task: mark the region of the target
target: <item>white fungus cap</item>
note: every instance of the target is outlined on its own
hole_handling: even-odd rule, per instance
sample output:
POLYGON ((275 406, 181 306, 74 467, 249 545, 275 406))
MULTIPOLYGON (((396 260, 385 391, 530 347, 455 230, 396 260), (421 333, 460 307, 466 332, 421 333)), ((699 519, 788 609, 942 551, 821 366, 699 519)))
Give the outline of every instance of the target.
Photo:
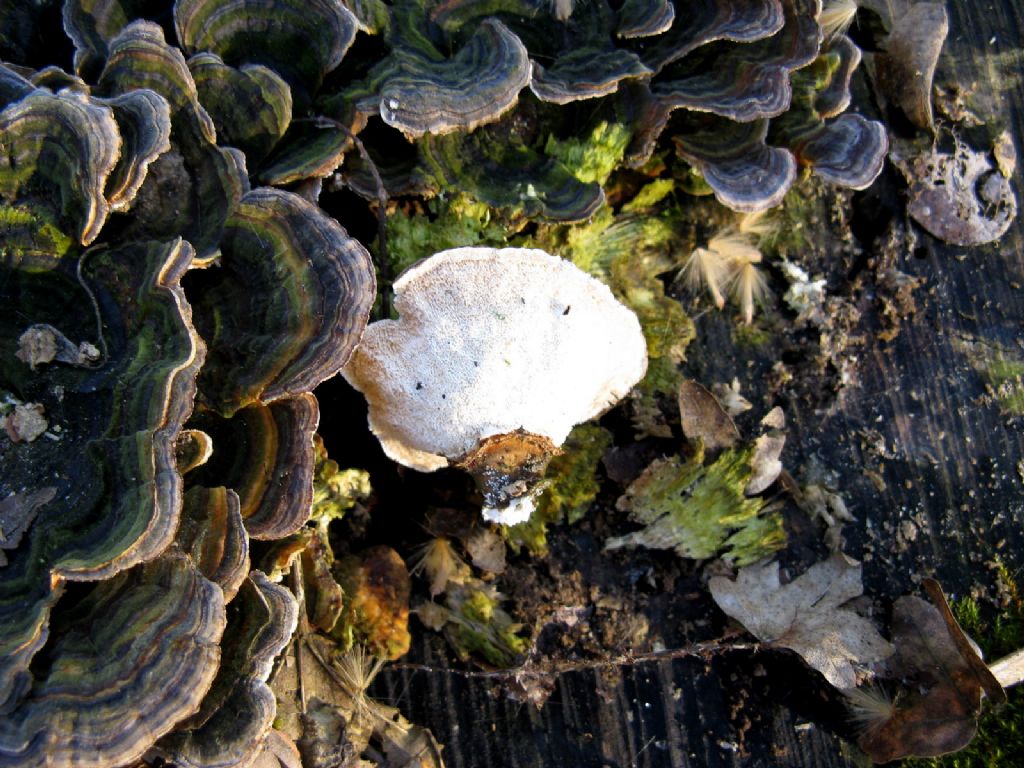
POLYGON ((646 344, 636 315, 616 300, 607 286, 566 261, 536 249, 464 247, 441 252, 410 267, 393 285, 399 319, 371 323, 342 375, 368 399, 370 427, 391 459, 420 471, 432 471, 463 460, 486 438, 519 430, 546 438, 559 447, 574 425, 598 416, 624 396, 644 375, 647 363, 646 344))

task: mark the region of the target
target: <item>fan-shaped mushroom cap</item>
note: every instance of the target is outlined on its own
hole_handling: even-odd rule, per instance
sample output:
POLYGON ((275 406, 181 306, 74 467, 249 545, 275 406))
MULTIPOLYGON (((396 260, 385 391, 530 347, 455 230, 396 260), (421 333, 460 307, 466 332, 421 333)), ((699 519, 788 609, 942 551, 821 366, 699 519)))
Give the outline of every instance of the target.
MULTIPOLYGON (((608 288, 568 262, 536 249, 459 248, 440 253, 409 268, 395 283, 395 304, 401 319, 371 323, 343 375, 368 398, 370 426, 391 458, 414 469, 429 472, 455 462, 474 474, 483 491, 487 508, 510 506, 514 518, 525 519, 533 509, 529 497, 548 460, 574 425, 599 415, 624 396, 646 371, 646 345, 636 316, 616 300, 608 288)), ((512 523, 504 512, 486 508, 485 516, 512 523)))

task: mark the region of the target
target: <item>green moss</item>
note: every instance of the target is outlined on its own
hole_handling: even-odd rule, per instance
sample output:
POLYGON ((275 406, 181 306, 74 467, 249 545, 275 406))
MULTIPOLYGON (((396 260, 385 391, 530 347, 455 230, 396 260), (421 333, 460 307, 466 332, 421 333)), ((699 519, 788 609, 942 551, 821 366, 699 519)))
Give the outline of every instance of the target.
POLYGON ((452 198, 436 198, 427 202, 427 212, 413 216, 398 210, 387 219, 387 239, 391 273, 396 276, 417 261, 445 249, 464 246, 500 246, 507 242, 507 231, 505 226, 492 218, 492 211, 488 206, 460 195, 452 198))
POLYGON ((983 376, 991 397, 1004 413, 1016 416, 1024 415, 1024 359, 1013 351, 998 343, 978 340, 960 339, 956 343, 957 348, 966 355, 972 367, 983 376))
POLYGON ((323 542, 329 542, 328 528, 331 521, 342 518, 346 512, 354 507, 356 503, 369 497, 371 493, 370 477, 366 471, 359 469, 351 469, 341 470, 337 463, 329 458, 320 435, 314 435, 314 445, 316 461, 314 472, 314 491, 310 519, 317 527, 323 542))
POLYGON ((669 206, 661 212, 642 216, 629 213, 617 215, 605 208, 585 224, 542 226, 527 244, 561 254, 579 267, 607 283, 617 298, 637 313, 648 346, 649 364, 647 376, 635 390, 639 399, 633 404, 633 418, 638 430, 645 433, 659 434, 657 422, 659 411, 656 400, 659 395, 674 396, 680 380, 677 365, 683 361, 686 348, 695 335, 694 325, 678 301, 666 295, 662 276, 678 270, 683 249, 679 234, 680 213, 674 208, 669 206))
POLYGON ((74 239, 64 233, 49 211, 44 208, 37 209, 22 205, 0 204, 0 258, 13 261, 16 265, 30 258, 33 263, 55 263, 70 251, 74 243, 74 239))
POLYGON ((621 164, 632 133, 623 125, 616 123, 601 122, 584 138, 556 139, 553 135, 548 138, 544 153, 559 160, 579 181, 586 183, 595 182, 604 185, 613 171, 621 164))
POLYGON ((772 334, 765 328, 752 323, 751 325, 740 324, 733 327, 732 332, 733 339, 737 346, 746 347, 759 347, 767 344, 772 341, 772 334))
POLYGON ((682 557, 704 559, 716 556, 740 566, 752 563, 784 547, 786 542, 780 511, 773 508, 762 498, 745 496, 744 490, 751 477, 751 459, 755 450, 751 448, 725 450, 713 463, 705 465, 702 449, 688 460, 672 457, 654 462, 628 489, 618 506, 630 513, 631 519, 645 527, 639 531, 609 540, 606 547, 639 546, 674 550, 682 557))
POLYGON ((600 490, 600 480, 597 473, 601 457, 612 441, 612 436, 607 430, 595 424, 583 424, 575 428, 562 446, 563 453, 551 460, 545 475, 546 487, 538 501, 537 508, 528 522, 507 528, 507 537, 510 545, 517 549, 524 547, 534 556, 541 556, 547 553, 547 526, 567 520, 572 525, 584 516, 600 490))
POLYGON ((474 655, 481 657, 494 666, 505 668, 515 663, 516 659, 529 649, 529 640, 523 633, 523 625, 513 621, 510 615, 500 607, 501 595, 480 580, 472 579, 461 585, 457 585, 446 592, 447 620, 445 630, 447 637, 462 660, 474 655))
POLYGON ((640 211, 655 206, 675 190, 676 182, 672 179, 658 179, 647 184, 627 203, 622 208, 622 212, 628 213, 640 211))
POLYGON ((1003 411, 1015 415, 1024 415, 1024 361, 1017 358, 1012 358, 1004 354, 989 360, 984 372, 988 383, 993 391, 1000 406, 1003 411))
MULTIPOLYGON (((942 768, 1002 768, 1019 764, 1024 751, 1024 689, 1018 686, 1008 691, 1008 703, 997 709, 988 708, 980 718, 977 734, 968 746, 959 752, 937 759, 905 761, 908 766, 942 768)), ((997 573, 1003 589, 1006 607, 995 616, 989 615, 975 599, 968 597, 955 601, 951 606, 958 621, 966 633, 979 643, 986 659, 993 661, 1024 647, 1024 606, 1016 583, 1003 563, 997 562, 997 573)))

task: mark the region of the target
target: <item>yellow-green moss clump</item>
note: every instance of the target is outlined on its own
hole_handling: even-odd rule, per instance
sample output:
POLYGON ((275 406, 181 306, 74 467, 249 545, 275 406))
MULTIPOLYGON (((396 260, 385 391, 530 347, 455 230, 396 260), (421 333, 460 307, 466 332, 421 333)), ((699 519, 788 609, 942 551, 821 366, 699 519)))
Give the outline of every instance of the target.
POLYGON ((502 246, 506 244, 511 225, 498 218, 497 212, 486 204, 475 201, 463 194, 448 197, 442 196, 425 202, 425 211, 413 214, 398 209, 388 217, 386 229, 389 263, 392 279, 417 261, 440 251, 463 246, 502 246))
POLYGON ((315 460, 314 479, 314 490, 310 520, 315 523, 324 542, 329 541, 327 530, 331 521, 342 518, 346 512, 354 507, 356 503, 369 497, 371 493, 370 478, 366 470, 356 469, 341 470, 337 463, 328 457, 323 441, 319 435, 314 435, 315 460))
POLYGON ((573 524, 584 516, 599 492, 601 483, 597 473, 602 455, 611 444, 612 436, 607 430, 595 424, 589 423, 574 428, 562 447, 563 453, 551 459, 545 474, 546 486, 529 521, 509 528, 507 534, 509 543, 514 547, 525 547, 533 556, 541 556, 547 553, 547 527, 564 521, 573 524))
POLYGON ((632 520, 644 526, 641 530, 608 540, 605 548, 612 549, 627 546, 672 549, 684 558, 703 559, 718 556, 728 562, 741 566, 753 563, 784 547, 786 540, 780 511, 758 496, 748 497, 744 491, 752 476, 751 461, 755 451, 751 448, 725 450, 713 463, 705 464, 703 451, 699 450, 687 460, 677 457, 656 460, 628 488, 617 504, 618 509, 628 512, 632 520))
POLYGON ((571 138, 560 140, 550 135, 544 148, 545 154, 558 160, 580 181, 585 183, 596 182, 604 186, 613 171, 620 166, 631 138, 631 133, 623 124, 603 122, 596 125, 589 135, 582 138, 571 138))
POLYGON ((529 640, 521 623, 516 622, 501 606, 502 596, 494 587, 478 579, 472 578, 458 584, 450 583, 445 595, 445 604, 427 603, 417 607, 417 613, 424 624, 436 631, 442 629, 460 659, 465 661, 471 656, 480 657, 493 666, 505 668, 513 665, 529 648, 529 640))

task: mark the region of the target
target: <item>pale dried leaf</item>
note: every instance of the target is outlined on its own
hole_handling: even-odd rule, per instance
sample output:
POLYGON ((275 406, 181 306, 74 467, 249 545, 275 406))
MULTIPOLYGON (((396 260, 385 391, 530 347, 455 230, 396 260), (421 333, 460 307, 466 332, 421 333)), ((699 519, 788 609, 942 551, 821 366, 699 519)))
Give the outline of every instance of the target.
POLYGON ((8 563, 3 551, 15 548, 37 515, 39 508, 52 500, 56 494, 56 487, 46 487, 30 493, 13 493, 0 501, 0 568, 8 563))
POLYGON ((44 415, 44 409, 42 405, 37 403, 22 403, 14 406, 13 410, 4 417, 0 421, 10 440, 15 443, 32 442, 45 433, 48 427, 48 423, 44 415))
POLYGON ((861 565, 838 553, 827 560, 816 564, 798 578, 785 585, 780 584, 778 563, 759 564, 740 569, 735 581, 722 577, 711 578, 709 585, 714 600, 725 613, 737 620, 761 641, 793 650, 837 688, 850 689, 857 685, 857 666, 877 662, 891 655, 894 649, 878 632, 872 623, 843 605, 862 594, 861 565))
POLYGON ((506 546, 503 538, 490 528, 479 527, 475 529, 465 540, 464 544, 474 566, 494 574, 502 574, 506 568, 506 546))
POLYGON ((881 92, 888 101, 901 109, 917 127, 929 130, 933 124, 931 97, 935 68, 948 31, 948 18, 944 5, 937 3, 922 2, 915 4, 897 18, 885 43, 885 52, 875 55, 876 81, 881 92))
POLYGON ((785 429, 785 413, 781 407, 777 406, 769 411, 761 420, 761 425, 768 429, 780 430, 785 429))
POLYGON ((14 356, 35 370, 38 365, 55 361, 77 366, 87 366, 99 359, 100 353, 96 347, 87 341, 76 345, 54 326, 46 324, 35 324, 26 329, 18 339, 19 346, 14 356))
POLYGON ((774 483, 781 473, 783 468, 780 458, 786 439, 785 435, 780 433, 769 433, 759 437, 755 442, 755 451, 751 461, 752 475, 745 489, 746 495, 751 496, 761 493, 774 483))
POLYGON ((1008 131, 1004 130, 997 138, 993 146, 993 155, 1000 173, 1007 178, 1011 178, 1015 172, 1016 168, 1017 155, 1013 139, 1008 131))
POLYGON ((711 389, 712 393, 730 417, 734 418, 740 414, 752 408, 752 404, 741 394, 741 385, 738 378, 734 378, 731 383, 715 383, 711 389))

